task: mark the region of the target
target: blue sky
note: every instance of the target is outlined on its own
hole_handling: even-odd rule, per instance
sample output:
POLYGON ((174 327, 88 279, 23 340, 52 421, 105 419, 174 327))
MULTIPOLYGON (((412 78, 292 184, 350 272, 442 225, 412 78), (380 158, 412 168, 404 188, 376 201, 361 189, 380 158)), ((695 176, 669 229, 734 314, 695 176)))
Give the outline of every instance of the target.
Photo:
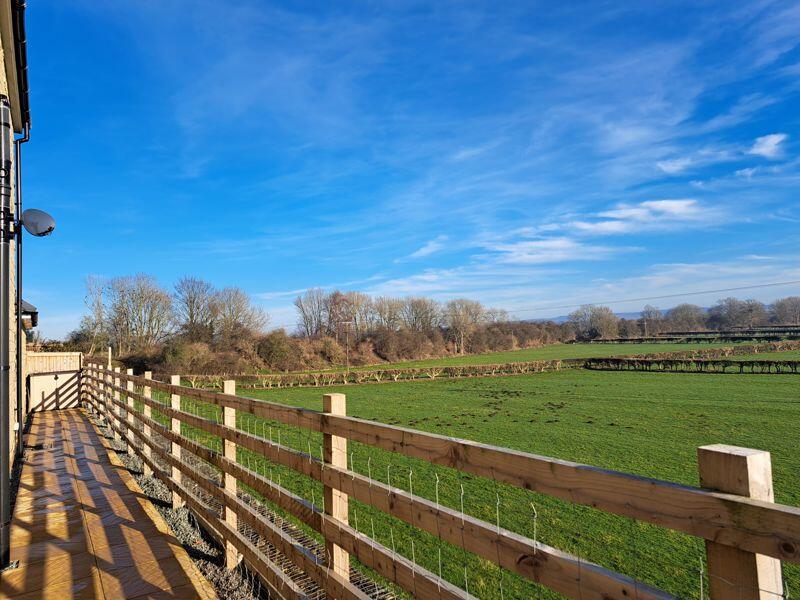
MULTIPOLYGON (((292 297, 313 285, 395 295, 468 296, 528 318, 564 314, 550 306, 799 280, 800 188, 800 2, 593 2, 589 3, 367 2, 342 3, 238 1, 64 0, 29 4, 28 31, 33 129, 25 151, 25 203, 53 212, 59 227, 51 238, 26 242, 26 298, 40 308, 42 334, 57 338, 76 326, 83 311, 83 279, 88 275, 115 276, 147 271, 167 287, 183 274, 202 276, 218 286, 241 285, 271 313, 273 325, 293 326, 292 297)), ((800 292, 796 285, 738 293, 764 300, 800 292)), ((705 305, 724 293, 686 298, 705 305)), ((613 305, 619 311, 640 309, 642 302, 613 305)), ((653 302, 666 309, 681 299, 653 302)))

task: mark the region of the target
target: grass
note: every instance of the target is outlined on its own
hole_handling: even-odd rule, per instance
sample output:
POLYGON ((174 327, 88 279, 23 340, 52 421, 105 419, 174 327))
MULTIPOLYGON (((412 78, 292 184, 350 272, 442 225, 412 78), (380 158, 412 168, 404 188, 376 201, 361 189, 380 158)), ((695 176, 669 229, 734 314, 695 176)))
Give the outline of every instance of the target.
POLYGON ((746 356, 736 357, 737 359, 742 360, 758 359, 763 360, 784 360, 789 361, 796 360, 800 360, 800 350, 792 350, 792 351, 764 353, 759 353, 746 356))
MULTIPOLYGON (((800 454, 796 450, 796 424, 800 414, 796 376, 750 376, 571 371, 526 376, 320 388, 246 391, 242 393, 273 401, 319 409, 324 391, 344 391, 348 397, 348 414, 686 484, 697 485, 696 447, 706 444, 725 443, 768 450, 772 453, 776 500, 800 506, 800 454)), ((556 547, 657 586, 681 597, 699 597, 699 566, 703 551, 702 541, 675 532, 452 471, 445 468, 351 443, 351 468, 373 477, 434 500, 437 490, 441 503, 460 510, 462 497, 465 512, 520 533, 556 547)), ((556 595, 480 560, 360 503, 351 502, 350 520, 359 529, 438 574, 440 566, 444 577, 484 599, 507 597, 552 597, 556 595)), ((242 415, 239 426, 319 457, 321 441, 318 435, 242 415)), ((318 505, 321 501, 321 485, 255 456, 247 456, 248 463, 318 505)), ((784 568, 791 589, 800 586, 800 569, 790 564, 784 568)))
MULTIPOLYGON (((440 366, 474 365, 579 358, 609 357, 636 354, 683 351, 730 346, 730 343, 703 343, 697 344, 675 343, 631 344, 626 343, 614 344, 598 344, 578 343, 576 344, 553 344, 535 348, 479 354, 387 363, 354 367, 350 369, 362 370, 440 366)), ((343 370, 342 366, 332 370, 343 370)))

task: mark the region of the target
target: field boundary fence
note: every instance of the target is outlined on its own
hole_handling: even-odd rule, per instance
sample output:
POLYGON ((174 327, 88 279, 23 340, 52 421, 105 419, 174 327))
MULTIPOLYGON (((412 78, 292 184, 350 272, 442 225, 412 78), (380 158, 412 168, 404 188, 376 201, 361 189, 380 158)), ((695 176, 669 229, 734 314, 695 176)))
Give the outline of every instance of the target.
POLYGON ((263 389, 305 387, 322 387, 338 385, 463 378, 530 374, 556 371, 583 366, 583 359, 564 359, 559 360, 516 362, 479 365, 438 366, 412 368, 348 370, 295 373, 206 375, 195 374, 181 375, 192 387, 204 387, 221 390, 224 380, 235 379, 238 385, 247 389, 263 389))
POLYGON ((664 333, 651 336, 645 336, 625 338, 610 338, 590 340, 589 343, 600 344, 610 344, 631 343, 635 344, 684 343, 711 343, 730 342, 734 343, 751 342, 767 342, 800 341, 800 331, 793 330, 780 332, 758 331, 746 332, 729 332, 725 333, 715 332, 710 332, 691 334, 678 334, 664 333))
POLYGON ((757 354, 765 354, 800 350, 800 341, 785 340, 784 341, 749 344, 741 344, 712 348, 699 348, 686 350, 652 353, 643 353, 616 357, 618 358, 671 359, 709 359, 726 358, 734 356, 745 356, 757 354))
POLYGON ((714 334, 718 335, 733 334, 741 335, 746 334, 757 334, 761 333, 782 334, 800 334, 800 325, 763 325, 761 326, 747 326, 731 327, 727 329, 710 331, 711 330, 682 330, 656 333, 655 336, 700 335, 705 335, 714 334))
POLYGON ((356 471, 348 456, 349 441, 454 470, 687 534, 706 540, 707 596, 716 599, 785 598, 780 561, 800 563, 800 508, 774 503, 769 453, 715 444, 697 449, 701 487, 692 487, 348 416, 344 394, 324 394, 323 412, 237 396, 235 381, 224 381, 223 392, 181 386, 176 375, 169 383, 89 362, 82 372, 81 397, 89 410, 98 414, 143 462, 146 471, 162 480, 173 491, 173 504, 187 506, 209 532, 225 546, 227 567, 234 568, 242 559, 279 598, 309 597, 295 575, 300 571, 328 598, 376 598, 354 579, 351 558, 417 598, 472 598, 469 591, 418 564, 414 556, 405 557, 348 521, 348 502, 360 502, 510 572, 569 597, 586 600, 671 598, 670 593, 501 527, 499 522, 481 520, 457 510, 430 499, 356 471), (242 461, 244 451, 323 484, 324 497, 309 501, 242 461), (312 552, 242 498, 248 489, 322 538, 325 552, 312 552), (254 417, 323 435, 318 455, 310 445, 307 453, 241 424, 254 417), (280 561, 249 540, 245 531, 257 531, 281 557, 280 561), (207 435, 215 443, 203 443, 187 435, 189 430, 207 435), (212 408, 207 415, 188 409, 196 402, 212 408), (198 462, 219 475, 211 478, 198 462))
POLYGON ((682 373, 747 374, 800 374, 800 361, 750 360, 677 359, 644 359, 622 358, 595 358, 586 360, 583 366, 590 370, 623 371, 668 372, 682 373))

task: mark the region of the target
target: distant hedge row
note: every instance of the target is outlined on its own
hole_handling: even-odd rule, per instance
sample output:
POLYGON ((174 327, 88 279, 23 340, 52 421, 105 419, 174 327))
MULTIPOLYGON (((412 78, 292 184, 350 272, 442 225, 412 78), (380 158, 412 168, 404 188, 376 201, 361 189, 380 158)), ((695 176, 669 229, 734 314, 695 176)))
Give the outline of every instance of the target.
POLYGON ((697 349, 682 351, 638 354, 618 357, 619 358, 664 359, 714 359, 765 353, 782 352, 800 350, 800 340, 786 340, 774 342, 750 344, 743 344, 714 348, 697 349))
POLYGON ((749 373, 756 374, 795 374, 800 373, 800 361, 746 360, 674 359, 609 358, 587 359, 584 367, 593 370, 666 372, 715 373, 735 373, 740 374, 749 373))
POLYGON ((306 373, 220 375, 183 375, 181 379, 193 387, 199 387, 221 389, 223 380, 235 379, 240 388, 251 389, 265 389, 303 387, 319 387, 337 385, 424 380, 528 374, 555 371, 567 368, 581 367, 584 363, 583 359, 567 359, 563 360, 535 361, 497 364, 450 366, 435 366, 416 368, 405 368, 306 373))

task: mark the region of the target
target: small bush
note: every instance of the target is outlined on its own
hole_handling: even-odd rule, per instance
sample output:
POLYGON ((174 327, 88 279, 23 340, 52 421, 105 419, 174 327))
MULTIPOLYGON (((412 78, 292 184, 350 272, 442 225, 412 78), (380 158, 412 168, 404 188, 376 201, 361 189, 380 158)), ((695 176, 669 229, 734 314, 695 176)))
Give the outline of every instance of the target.
POLYGON ((257 353, 266 366, 271 370, 284 371, 299 370, 303 368, 304 364, 303 357, 301 349, 295 340, 286 335, 285 331, 281 329, 270 333, 259 339, 257 343, 257 353))

